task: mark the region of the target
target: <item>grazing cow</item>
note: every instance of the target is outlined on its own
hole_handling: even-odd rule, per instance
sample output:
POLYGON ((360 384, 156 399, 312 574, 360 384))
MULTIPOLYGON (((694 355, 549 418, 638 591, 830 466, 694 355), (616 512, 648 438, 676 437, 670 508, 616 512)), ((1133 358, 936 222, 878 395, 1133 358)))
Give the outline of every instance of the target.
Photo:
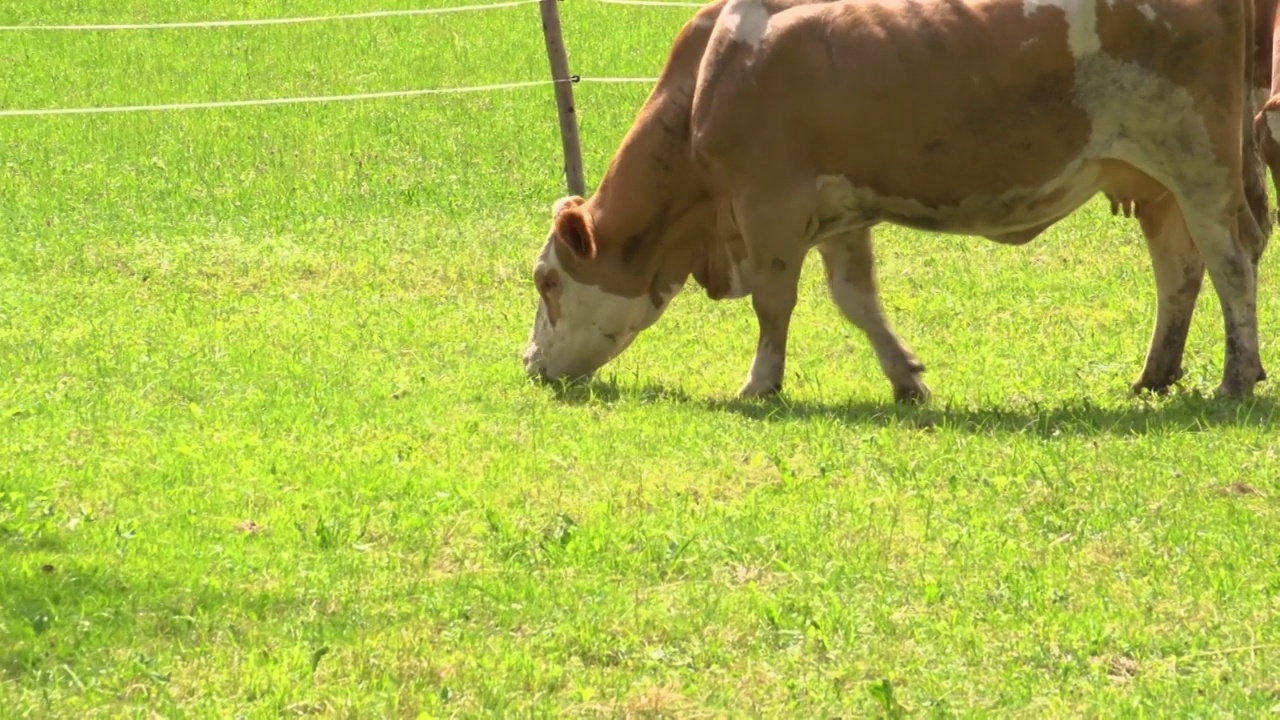
POLYGON ((1260 357, 1256 305, 1257 265, 1266 247, 1270 223, 1253 129, 1252 74, 1246 54, 1254 33, 1252 0, 721 0, 700 9, 677 36, 664 69, 593 196, 560 198, 552 207, 552 230, 535 264, 534 279, 540 301, 523 363, 529 376, 542 379, 589 378, 657 320, 691 275, 713 299, 750 296, 759 326, 757 350, 740 396, 765 396, 782 390, 788 332, 804 256, 818 248, 834 302, 868 338, 899 402, 927 399, 921 364, 883 316, 871 243, 871 228, 881 222, 1017 245, 1029 242, 1100 192, 1139 206, 1158 291, 1156 318, 1144 366, 1132 389, 1163 391, 1180 378, 1187 333, 1206 267, 1222 304, 1226 343, 1220 395, 1247 396, 1265 375, 1260 357))

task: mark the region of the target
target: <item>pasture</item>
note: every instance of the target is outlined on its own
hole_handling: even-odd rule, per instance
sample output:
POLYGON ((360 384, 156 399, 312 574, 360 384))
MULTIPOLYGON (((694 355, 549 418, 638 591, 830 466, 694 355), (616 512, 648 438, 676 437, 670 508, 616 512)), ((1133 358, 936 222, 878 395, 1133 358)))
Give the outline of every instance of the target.
MULTIPOLYGON (((711 303, 695 285, 590 386, 558 392, 526 382, 519 361, 536 308, 531 269, 564 186, 551 86, 489 92, 308 105, 0 119, 0 703, 5 717, 172 716, 866 716, 870 715, 1241 716, 1280 710, 1280 419, 1275 378, 1247 403, 1212 400, 1223 362, 1221 311, 1207 280, 1188 346, 1184 386, 1163 399, 1130 396, 1155 316, 1151 266, 1136 221, 1111 217, 1101 196, 1028 247, 881 227, 876 238, 889 318, 927 366, 931 405, 897 409, 869 345, 829 301, 816 255, 806 266, 782 400, 735 401, 756 346, 749 301, 711 303)), ((83 107, 352 93, 546 79, 549 74, 535 5, 493 11, 254 28, 0 34, 0 107, 83 107)), ((688 9, 616 6, 577 0, 560 5, 573 71, 586 76, 655 76, 688 9)), ((234 19, 419 7, 422 1, 230 0, 0 0, 0 24, 234 19)), ((647 84, 576 85, 589 186, 595 184, 649 89, 647 84)), ((1275 250, 1264 259, 1260 309, 1264 363, 1280 373, 1280 298, 1275 250)))

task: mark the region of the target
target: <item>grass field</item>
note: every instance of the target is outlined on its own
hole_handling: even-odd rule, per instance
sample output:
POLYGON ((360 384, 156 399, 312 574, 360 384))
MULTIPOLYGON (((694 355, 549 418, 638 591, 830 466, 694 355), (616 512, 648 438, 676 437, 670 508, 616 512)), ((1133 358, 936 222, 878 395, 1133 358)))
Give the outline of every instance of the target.
MULTIPOLYGON (((564 184, 550 87, 491 93, 322 105, 0 120, 0 706, 3 717, 605 715, 822 717, 884 714, 1241 717, 1280 709, 1280 460, 1274 380, 1250 403, 1211 401, 1222 363, 1221 313, 1207 283, 1188 350, 1186 387, 1161 400, 1131 398, 1155 312, 1149 261, 1135 222, 1111 217, 1100 198, 1028 247, 882 228, 877 236, 890 318, 930 368, 931 406, 897 410, 867 342, 840 318, 811 259, 794 325, 786 400, 735 402, 755 347, 755 321, 748 302, 713 303, 692 289, 589 388, 560 394, 526 383, 519 361, 534 313, 531 267, 564 184)), ((484 13, 248 29, 0 35, 0 107, 16 108, 137 104, 378 91, 546 78, 536 6, 484 13)), ((151 0, 0 0, 0 24, 188 20, 303 15, 416 6, 418 1, 151 0)), ((655 76, 686 10, 608 6, 581 0, 561 4, 574 70, 585 75, 655 76)), ((577 86, 589 183, 597 181, 649 88, 643 84, 577 86)), ((1280 300, 1269 255, 1260 300, 1264 361, 1280 371, 1280 300)))

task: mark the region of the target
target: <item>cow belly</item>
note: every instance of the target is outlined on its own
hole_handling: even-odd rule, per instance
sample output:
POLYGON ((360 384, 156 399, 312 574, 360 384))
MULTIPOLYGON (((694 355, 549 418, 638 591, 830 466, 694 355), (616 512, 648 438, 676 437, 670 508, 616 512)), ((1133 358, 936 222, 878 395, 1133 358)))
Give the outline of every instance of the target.
POLYGON ((1057 222, 1058 218, 1029 228, 1017 231, 999 234, 987 234, 985 237, 990 240, 1001 244, 1012 245, 1021 245, 1029 243, 1057 222))
POLYGON ((1078 169, 1040 188, 1014 188, 998 195, 974 195, 955 205, 932 206, 914 198, 882 196, 866 188, 855 187, 843 176, 823 176, 818 179, 818 237, 833 234, 852 226, 864 226, 885 222, 927 231, 983 237, 998 243, 1018 245, 1028 243, 1091 198, 1099 190, 1096 168, 1082 164, 1078 169))

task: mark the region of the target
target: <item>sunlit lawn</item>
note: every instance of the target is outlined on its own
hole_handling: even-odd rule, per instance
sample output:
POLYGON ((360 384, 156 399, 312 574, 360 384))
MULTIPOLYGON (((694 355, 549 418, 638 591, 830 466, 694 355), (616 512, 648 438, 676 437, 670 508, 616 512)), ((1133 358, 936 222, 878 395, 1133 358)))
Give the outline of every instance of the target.
MULTIPOLYGON (((934 401, 922 410, 897 410, 869 346, 828 300, 815 257, 797 311, 784 401, 735 402, 755 346, 755 319, 747 301, 714 303, 692 288, 590 388, 561 394, 526 383, 518 360, 533 318, 532 265, 564 186, 553 93, 544 87, 489 93, 282 107, 0 119, 0 705, 4 717, 189 716, 631 715, 817 717, 862 716, 894 709, 944 714, 1252 716, 1280 707, 1280 465, 1274 380, 1245 404, 1209 400, 1222 365, 1222 315, 1207 282, 1188 349, 1185 387, 1160 401, 1130 397, 1155 315, 1150 263, 1135 221, 1111 217, 1100 199, 1025 248, 881 227, 876 234, 890 318, 928 366, 934 401)), ((0 107, 75 107, 333 94, 543 79, 549 74, 535 6, 489 12, 259 28, 2 35, 0 107)), ((574 73, 653 77, 688 9, 615 7, 581 0, 561 4, 574 73)), ((416 6, 408 0, 358 7, 332 1, 0 1, 0 24, 190 20, 307 15, 416 6)), ((577 85, 589 183, 597 181, 649 86, 577 85)), ((1280 301, 1268 255, 1260 301, 1264 360, 1280 370, 1280 301)))

